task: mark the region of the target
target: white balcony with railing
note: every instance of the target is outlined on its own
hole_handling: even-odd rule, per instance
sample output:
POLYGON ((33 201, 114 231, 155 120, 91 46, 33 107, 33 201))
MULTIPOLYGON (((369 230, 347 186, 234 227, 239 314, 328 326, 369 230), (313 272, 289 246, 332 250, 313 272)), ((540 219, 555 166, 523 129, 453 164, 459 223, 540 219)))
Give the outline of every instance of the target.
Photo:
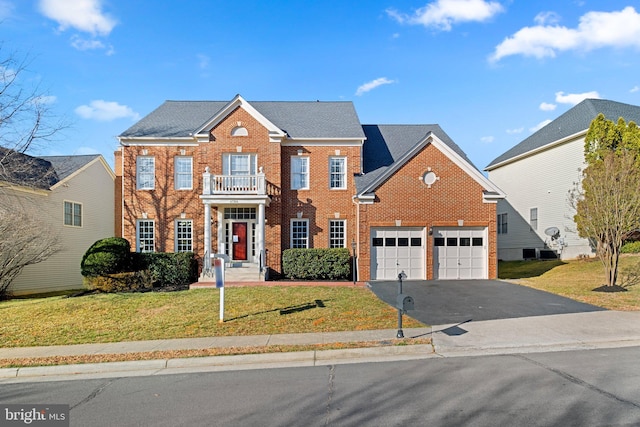
POLYGON ((266 179, 261 167, 258 174, 254 175, 211 175, 207 166, 203 175, 203 195, 266 195, 266 179))

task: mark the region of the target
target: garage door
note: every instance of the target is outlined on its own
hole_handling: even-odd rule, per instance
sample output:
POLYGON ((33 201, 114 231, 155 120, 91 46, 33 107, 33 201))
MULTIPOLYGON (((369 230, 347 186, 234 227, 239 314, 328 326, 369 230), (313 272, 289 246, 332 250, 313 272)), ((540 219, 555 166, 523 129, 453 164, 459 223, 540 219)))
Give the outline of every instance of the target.
POLYGON ((487 241, 486 228, 479 228, 463 227, 461 228, 433 228, 433 239, 434 275, 436 279, 487 279, 487 241))
POLYGON ((408 280, 425 280, 425 235, 424 228, 416 227, 391 227, 387 228, 371 228, 371 280, 397 280, 399 272, 404 271, 408 280))

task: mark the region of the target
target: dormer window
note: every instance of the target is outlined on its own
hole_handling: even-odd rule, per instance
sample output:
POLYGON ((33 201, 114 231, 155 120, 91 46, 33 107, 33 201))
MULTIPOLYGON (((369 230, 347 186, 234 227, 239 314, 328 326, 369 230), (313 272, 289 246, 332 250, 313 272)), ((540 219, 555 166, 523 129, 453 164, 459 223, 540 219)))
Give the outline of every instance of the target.
POLYGON ((234 137, 244 136, 248 136, 248 131, 245 127, 241 126, 235 126, 231 131, 231 136, 234 137))

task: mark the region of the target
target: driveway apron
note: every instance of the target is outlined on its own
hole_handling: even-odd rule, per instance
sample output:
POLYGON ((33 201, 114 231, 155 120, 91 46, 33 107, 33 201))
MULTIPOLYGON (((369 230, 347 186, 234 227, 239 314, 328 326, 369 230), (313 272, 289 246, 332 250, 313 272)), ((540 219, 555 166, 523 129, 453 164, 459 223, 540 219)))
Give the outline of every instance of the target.
MULTIPOLYGON (((499 280, 437 280, 433 281, 403 281, 402 292, 413 297, 416 309, 406 314, 428 325, 456 324, 465 322, 560 314, 601 311, 605 309, 546 292, 499 280)), ((372 281, 368 285, 380 299, 395 307, 398 290, 398 281, 372 281)))

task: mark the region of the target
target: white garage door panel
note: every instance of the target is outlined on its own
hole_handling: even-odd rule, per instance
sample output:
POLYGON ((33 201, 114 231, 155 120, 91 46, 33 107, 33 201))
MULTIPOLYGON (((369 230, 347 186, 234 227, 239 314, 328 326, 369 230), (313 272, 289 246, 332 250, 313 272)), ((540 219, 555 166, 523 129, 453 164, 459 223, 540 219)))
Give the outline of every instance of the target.
POLYGON ((486 228, 474 227, 463 227, 459 228, 438 228, 433 230, 434 256, 434 273, 436 279, 486 279, 488 259, 486 228))
POLYGON ((371 229, 371 280, 396 280, 400 272, 404 271, 408 279, 421 280, 425 279, 425 267, 426 241, 424 228, 418 227, 380 227, 371 229))

